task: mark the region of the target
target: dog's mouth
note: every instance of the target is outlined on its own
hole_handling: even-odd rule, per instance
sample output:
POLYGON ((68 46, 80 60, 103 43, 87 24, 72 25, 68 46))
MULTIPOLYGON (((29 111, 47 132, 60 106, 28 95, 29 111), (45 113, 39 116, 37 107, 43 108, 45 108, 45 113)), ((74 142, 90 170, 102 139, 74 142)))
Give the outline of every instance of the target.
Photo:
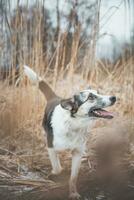
POLYGON ((95 108, 89 111, 89 116, 92 117, 104 118, 111 119, 115 116, 114 115, 113 113, 100 108, 95 108))

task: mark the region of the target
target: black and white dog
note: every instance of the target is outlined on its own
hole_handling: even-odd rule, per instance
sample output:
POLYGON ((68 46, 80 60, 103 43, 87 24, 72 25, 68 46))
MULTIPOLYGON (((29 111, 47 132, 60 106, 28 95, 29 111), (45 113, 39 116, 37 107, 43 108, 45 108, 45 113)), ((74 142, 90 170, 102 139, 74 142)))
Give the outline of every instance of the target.
POLYGON ((89 132, 89 128, 91 128, 93 124, 93 119, 104 118, 109 119, 113 118, 113 114, 103 109, 104 108, 113 105, 116 101, 116 96, 105 96, 97 93, 97 91, 90 89, 82 91, 74 95, 70 98, 66 99, 62 99, 61 97, 57 96, 47 83, 40 77, 30 68, 28 66, 24 66, 24 72, 30 80, 39 85, 39 89, 42 91, 46 98, 47 104, 43 121, 43 126, 47 135, 48 152, 52 167, 52 174, 61 174, 62 169, 59 158, 57 152, 63 150, 71 150, 72 154, 72 164, 71 175, 69 183, 69 192, 70 198, 75 199, 79 199, 80 195, 77 191, 76 184, 81 162, 82 155, 85 148, 86 141, 86 137, 89 132))

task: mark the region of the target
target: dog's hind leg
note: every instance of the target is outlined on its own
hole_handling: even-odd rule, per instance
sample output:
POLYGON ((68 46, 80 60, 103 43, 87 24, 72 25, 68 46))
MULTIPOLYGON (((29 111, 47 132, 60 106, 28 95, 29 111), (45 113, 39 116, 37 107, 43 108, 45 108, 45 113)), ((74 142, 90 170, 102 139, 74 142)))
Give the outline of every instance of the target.
POLYGON ((61 166, 59 157, 55 150, 53 149, 55 148, 48 148, 48 152, 52 167, 52 174, 56 174, 54 175, 59 174, 63 171, 61 170, 63 170, 61 166))
POLYGON ((81 163, 82 153, 81 151, 77 150, 73 150, 72 155, 72 162, 71 175, 69 185, 69 191, 70 195, 69 193, 71 199, 79 199, 80 197, 79 193, 77 191, 77 187, 76 187, 78 175, 81 163))

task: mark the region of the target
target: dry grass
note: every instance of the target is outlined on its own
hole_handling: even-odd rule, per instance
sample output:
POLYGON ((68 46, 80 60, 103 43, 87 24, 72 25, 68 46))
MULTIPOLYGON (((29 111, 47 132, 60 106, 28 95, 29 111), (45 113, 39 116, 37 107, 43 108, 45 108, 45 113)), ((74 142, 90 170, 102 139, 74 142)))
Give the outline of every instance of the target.
MULTIPOLYGON (((33 168, 37 167, 42 166, 46 163, 47 157, 47 153, 45 149, 46 144, 45 141, 41 125, 44 112, 45 104, 45 100, 43 96, 38 89, 34 86, 29 85, 27 86, 23 85, 23 79, 19 87, 9 86, 1 82, 0 91, 0 111, 0 127, 1 139, 0 143, 1 148, 0 151, 6 155, 7 160, 3 160, 12 163, 16 166, 16 173, 21 171, 21 165, 25 164, 29 168, 33 168), (9 160, 8 160, 11 154, 14 159, 9 160), (46 161, 45 158, 45 153, 46 155, 46 161), (40 156, 42 158, 40 161, 40 156)), ((103 93, 114 94, 119 98, 115 106, 110 109, 114 110, 118 114, 115 117, 115 122, 117 119, 120 126, 122 123, 122 119, 132 125, 133 117, 134 113, 133 106, 133 95, 132 74, 126 75, 126 67, 120 66, 116 70, 116 74, 114 71, 110 72, 106 69, 101 69, 101 66, 97 66, 95 70, 92 71, 91 75, 94 77, 93 82, 89 82, 97 89, 99 88, 103 93), (107 70, 107 72, 103 71, 107 70)), ((58 95, 65 97, 69 96, 76 91, 80 90, 87 87, 89 80, 85 81, 83 78, 83 74, 75 73, 73 75, 73 80, 67 75, 71 73, 69 71, 64 78, 62 74, 59 74, 56 83, 56 91, 58 95)), ((106 131, 108 126, 112 126, 110 123, 107 125, 106 121, 101 121, 97 126, 98 128, 105 126, 106 131)), ((50 77, 46 79, 52 84, 53 78, 50 77)), ((124 66, 130 67, 131 60, 124 66)), ((133 138, 132 130, 131 132, 131 138, 133 138)), ((115 132, 113 128, 113 134, 115 132)))
MULTIPOLYGON (((95 58, 94 51, 91 47, 85 51, 83 56, 80 55, 81 44, 80 39, 81 27, 77 26, 72 36, 71 44, 68 48, 67 32, 58 34, 58 38, 56 42, 56 48, 52 55, 48 58, 42 51, 43 42, 41 38, 41 13, 36 14, 38 27, 32 27, 34 28, 33 32, 37 33, 33 40, 33 47, 30 51, 29 57, 24 50, 23 44, 20 48, 23 52, 23 57, 20 50, 19 58, 20 66, 24 64, 28 64, 45 78, 55 90, 57 94, 63 97, 67 97, 78 91, 88 87, 89 85, 95 89, 99 89, 102 93, 113 94, 117 96, 117 102, 115 106, 109 109, 114 110, 117 114, 114 120, 109 122, 104 120, 97 122, 96 126, 89 138, 89 150, 88 154, 93 151, 91 158, 95 160, 98 164, 98 156, 100 159, 104 152, 111 141, 113 142, 111 146, 111 153, 115 144, 121 148, 121 152, 119 154, 123 152, 123 159, 122 163, 126 163, 134 170, 134 123, 133 125, 134 115, 134 58, 131 54, 126 60, 125 57, 121 58, 113 65, 105 65, 102 61, 95 58), (122 128, 121 124, 125 124, 125 128, 122 128), (125 137, 121 135, 125 133, 125 137), (117 138, 118 142, 114 140, 117 138), (109 132, 109 127, 111 128, 109 132)), ((9 182, 36 187, 46 184, 46 190, 52 188, 60 186, 47 178, 51 168, 46 149, 46 145, 44 133, 41 126, 45 105, 45 100, 37 87, 34 87, 27 83, 24 77, 20 80, 18 88, 15 84, 9 85, 11 78, 14 84, 16 82, 14 69, 16 65, 16 59, 13 55, 18 55, 16 50, 15 54, 12 55, 12 70, 10 73, 10 78, 0 82, 0 176, 2 180, 9 182)), ((18 34, 27 30, 23 16, 20 15, 20 18, 16 16, 14 28, 18 28, 18 34)), ((70 155, 61 154, 63 163, 68 167, 69 166, 70 155)), ((86 156, 86 163, 82 169, 84 171, 85 169, 90 170, 90 164, 86 156)), ((17 45, 17 34, 14 37, 14 44, 17 45)), ((104 175, 101 169, 102 174, 98 171, 99 175, 104 175)), ((96 41, 94 34, 93 36, 94 40, 96 41)), ((92 47, 95 48, 95 43, 92 47)), ((118 172, 117 168, 115 168, 117 173, 118 172)), ((115 171, 111 172, 116 174, 115 171)))

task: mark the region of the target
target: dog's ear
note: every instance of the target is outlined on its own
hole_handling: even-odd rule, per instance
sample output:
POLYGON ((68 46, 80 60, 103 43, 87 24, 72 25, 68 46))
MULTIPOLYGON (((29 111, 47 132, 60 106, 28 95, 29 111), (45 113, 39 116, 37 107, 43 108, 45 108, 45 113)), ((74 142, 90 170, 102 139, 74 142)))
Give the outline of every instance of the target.
POLYGON ((74 98, 68 98, 70 99, 65 99, 61 100, 61 103, 60 103, 63 108, 67 110, 71 111, 75 109, 76 109, 77 106, 76 105, 74 98))

